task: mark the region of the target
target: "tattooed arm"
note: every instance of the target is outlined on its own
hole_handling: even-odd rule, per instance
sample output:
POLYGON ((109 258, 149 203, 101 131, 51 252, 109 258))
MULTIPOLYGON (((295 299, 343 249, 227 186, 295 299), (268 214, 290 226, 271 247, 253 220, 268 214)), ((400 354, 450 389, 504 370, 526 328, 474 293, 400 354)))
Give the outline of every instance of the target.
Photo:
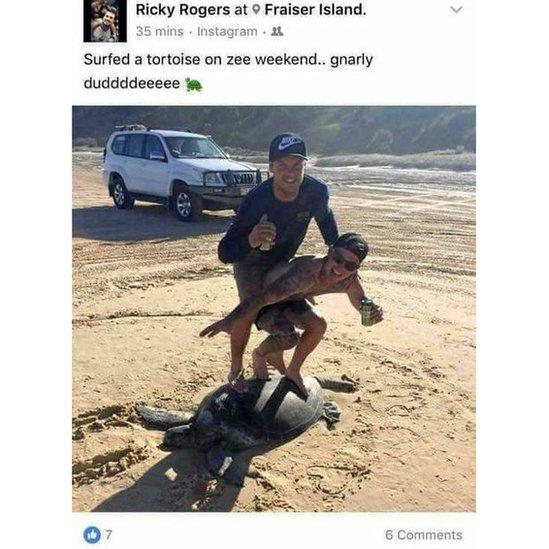
POLYGON ((200 333, 201 337, 205 336, 212 337, 223 330, 230 334, 236 323, 251 325, 260 309, 265 306, 283 301, 295 294, 304 294, 315 284, 318 274, 318 268, 314 260, 307 263, 295 262, 288 271, 274 281, 261 292, 246 299, 223 319, 207 327, 200 333))

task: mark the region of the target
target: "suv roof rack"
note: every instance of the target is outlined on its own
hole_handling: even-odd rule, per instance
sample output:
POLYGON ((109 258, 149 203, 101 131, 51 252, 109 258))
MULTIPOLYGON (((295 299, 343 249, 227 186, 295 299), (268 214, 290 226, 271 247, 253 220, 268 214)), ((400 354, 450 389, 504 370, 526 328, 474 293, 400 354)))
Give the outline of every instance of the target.
POLYGON ((194 133, 191 129, 187 128, 161 128, 147 127, 147 131, 176 131, 190 133, 194 133))
POLYGON ((148 130, 148 128, 142 124, 128 124, 124 125, 121 125, 115 126, 115 131, 144 131, 148 130))
POLYGON ((115 131, 177 131, 189 133, 193 133, 191 129, 187 128, 161 128, 149 127, 139 123, 129 124, 119 125, 115 126, 115 131))

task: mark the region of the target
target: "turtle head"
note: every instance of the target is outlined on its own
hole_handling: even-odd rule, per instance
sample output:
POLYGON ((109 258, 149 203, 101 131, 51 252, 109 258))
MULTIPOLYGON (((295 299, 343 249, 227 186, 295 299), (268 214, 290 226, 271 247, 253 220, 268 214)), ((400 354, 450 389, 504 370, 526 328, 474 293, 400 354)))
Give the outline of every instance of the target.
POLYGON ((182 425, 168 429, 165 433, 163 442, 166 446, 173 447, 193 447, 195 444, 195 435, 194 430, 191 425, 182 425))

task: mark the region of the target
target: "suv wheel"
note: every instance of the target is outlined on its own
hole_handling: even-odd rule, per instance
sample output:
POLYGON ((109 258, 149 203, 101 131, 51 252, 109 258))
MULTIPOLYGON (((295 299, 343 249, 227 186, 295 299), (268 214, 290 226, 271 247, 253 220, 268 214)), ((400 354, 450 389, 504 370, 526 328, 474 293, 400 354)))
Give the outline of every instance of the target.
POLYGON ((130 194, 127 190, 122 179, 120 178, 116 178, 113 184, 112 193, 113 201, 117 208, 122 209, 128 209, 132 208, 134 204, 134 200, 130 194))
POLYGON ((173 205, 175 213, 178 219, 185 222, 197 220, 201 214, 202 208, 202 199, 200 196, 190 192, 187 188, 180 186, 175 188, 173 199, 173 205))

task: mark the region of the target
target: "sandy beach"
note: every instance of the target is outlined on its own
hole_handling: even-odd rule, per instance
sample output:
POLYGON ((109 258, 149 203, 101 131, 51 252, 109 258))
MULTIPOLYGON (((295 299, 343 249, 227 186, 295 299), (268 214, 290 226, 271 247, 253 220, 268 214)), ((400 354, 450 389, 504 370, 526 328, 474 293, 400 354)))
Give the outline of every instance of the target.
MULTIPOLYGON (((228 335, 204 340, 197 336, 202 328, 230 311, 238 303, 231 266, 219 263, 215 247, 232 220, 232 212, 205 212, 199 222, 185 225, 161 206, 138 203, 133 210, 116 210, 101 180, 99 152, 73 153, 73 507, 74 511, 475 511, 475 177, 473 172, 462 172, 349 167, 310 169, 310 173, 331 183, 331 203, 342 232, 357 231, 368 239, 371 251, 361 270, 368 294, 385 309, 385 321, 366 329, 344 295, 328 295, 317 300, 329 326, 326 337, 304 366, 304 374, 338 377, 345 375, 360 381, 356 393, 329 393, 342 409, 342 420, 330 431, 322 421, 294 441, 263 454, 250 452, 238 458, 247 475, 242 488, 211 479, 194 450, 168 451, 159 447, 163 433, 142 427, 132 408, 141 402, 164 408, 192 410, 209 391, 225 381, 229 363, 228 335)), ((313 221, 299 253, 324 253, 325 247, 313 221)), ((250 364, 250 351, 262 336, 254 330, 245 360, 250 364)))

